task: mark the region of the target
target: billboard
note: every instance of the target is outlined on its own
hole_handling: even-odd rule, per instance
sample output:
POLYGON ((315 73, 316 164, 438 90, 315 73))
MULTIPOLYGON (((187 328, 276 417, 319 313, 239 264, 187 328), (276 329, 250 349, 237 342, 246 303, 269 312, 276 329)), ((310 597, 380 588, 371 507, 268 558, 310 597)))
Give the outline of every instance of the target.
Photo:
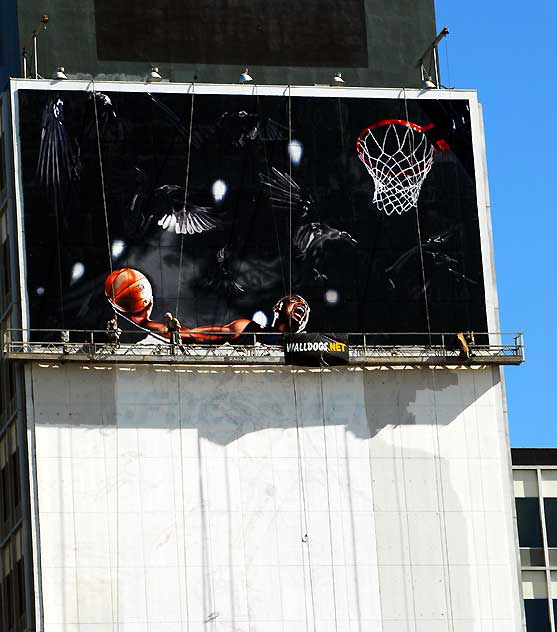
POLYGON ((403 90, 396 99, 369 91, 296 91, 293 97, 287 89, 247 90, 183 86, 174 92, 147 87, 138 91, 100 91, 90 86, 83 90, 18 90, 18 112, 29 324, 31 328, 102 329, 114 313, 122 329, 135 329, 168 338, 174 328, 183 342, 218 342, 222 332, 234 338, 245 332, 446 332, 487 329, 470 105, 466 98, 407 98, 403 90))

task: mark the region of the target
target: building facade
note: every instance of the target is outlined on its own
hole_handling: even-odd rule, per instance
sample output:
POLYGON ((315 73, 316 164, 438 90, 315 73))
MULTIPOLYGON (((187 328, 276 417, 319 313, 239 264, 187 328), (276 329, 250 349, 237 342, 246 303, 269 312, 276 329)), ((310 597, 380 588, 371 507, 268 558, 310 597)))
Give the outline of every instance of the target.
POLYGON ((3 326, 3 358, 15 376, 14 401, 2 433, 3 500, 7 518, 2 553, 3 630, 75 630, 151 629, 287 630, 522 630, 522 616, 502 365, 522 362, 522 341, 497 334, 498 320, 480 106, 474 92, 373 90, 280 87, 163 85, 22 80, 12 82, 3 102, 7 179, 5 213, 11 293, 3 326), (425 236, 416 235, 416 206, 397 210, 371 195, 378 186, 350 141, 365 119, 370 130, 401 123, 393 114, 402 110, 414 120, 417 144, 433 159, 419 195, 425 236), (337 226, 331 241, 343 251, 321 249, 308 271, 303 256, 286 255, 292 288, 303 296, 293 317, 298 331, 326 332, 327 322, 351 347, 348 366, 287 366, 278 334, 283 312, 260 287, 281 264, 265 240, 286 251, 306 244, 299 236, 312 229, 310 244, 337 226), (303 176, 318 171, 305 205, 320 203, 313 222, 293 228, 288 222, 303 176), (318 159, 326 150, 338 152, 340 169, 355 174, 351 214, 340 213, 335 161, 318 159), (185 196, 182 211, 164 210, 149 225, 128 223, 133 211, 148 219, 167 192, 185 196), (156 323, 174 305, 185 326, 177 350, 156 323), (219 344, 202 336, 237 335, 217 326, 232 320, 267 326, 219 344), (449 209, 469 219, 451 242, 442 230, 449 209), (137 171, 160 174, 147 193, 134 178, 131 197, 122 187, 137 171), (205 250, 226 261, 228 247, 236 261, 214 273, 199 257, 205 250), (99 330, 114 312, 125 332, 116 344, 99 330), (366 261, 367 241, 385 221, 386 244, 366 261), (386 287, 380 286, 386 260, 410 265, 386 287), (79 179, 43 178, 49 166, 79 168, 79 179), (256 238, 220 247, 213 235, 243 235, 238 225, 256 238), (467 351, 456 343, 457 326, 477 332, 467 351), (371 279, 369 294, 355 294, 349 283, 361 284, 363 264, 371 279), (142 286, 139 295, 109 283, 134 274, 128 284, 142 286), (249 224, 217 223, 229 213, 240 221, 248 209, 249 224), (180 233, 180 227, 207 221, 204 232, 180 233), (214 198, 210 213, 199 199, 207 189, 214 198), (201 285, 191 273, 199 268, 211 283, 201 285), (268 228, 268 214, 276 219, 278 242, 268 228), (145 299, 149 309, 139 320, 137 302, 145 299), (338 149, 330 149, 333 129, 338 130, 338 149), (408 282, 398 295, 388 288, 408 282), (435 125, 444 135, 425 136, 435 125))
MULTIPOLYGON (((434 0, 396 0, 387 3, 382 0, 344 0, 341 5, 323 0, 301 3, 288 0, 271 4, 242 1, 231 4, 213 0, 201 4, 194 2, 136 2, 132 5, 102 0, 81 0, 77 3, 53 2, 48 7, 37 1, 2 0, 0 7, 3 18, 1 26, 0 88, 4 89, 8 77, 22 76, 22 51, 27 50, 30 76, 34 73, 33 32, 37 30, 38 74, 48 79, 60 65, 71 78, 142 81, 153 65, 158 66, 163 77, 174 82, 228 83, 236 81, 246 65, 258 84, 290 84, 297 85, 330 84, 335 72, 341 72, 350 85, 382 87, 420 87, 422 78, 419 61, 435 38, 434 0), (45 31, 40 21, 45 11, 50 17, 45 31)), ((430 54, 425 61, 429 73, 434 74, 430 54)))
MULTIPOLYGON (((31 531, 29 519, 29 496, 27 446, 27 432, 24 409, 24 389, 21 368, 7 358, 4 345, 0 353, 0 521, 0 547, 1 553, 0 626, 2 630, 15 630, 34 629, 33 595, 32 584, 31 531)), ((0 134, 0 250, 1 256, 0 293, 0 321, 3 332, 12 327, 18 320, 17 273, 14 267, 13 250, 15 246, 13 216, 10 211, 13 206, 13 193, 9 144, 6 138, 10 126, 5 124, 8 112, 4 98, 1 107, 2 127, 0 134)))
POLYGON ((557 468, 556 464, 557 451, 553 449, 512 449, 514 489, 518 528, 523 596, 527 630, 554 630, 557 607, 557 485, 557 468))

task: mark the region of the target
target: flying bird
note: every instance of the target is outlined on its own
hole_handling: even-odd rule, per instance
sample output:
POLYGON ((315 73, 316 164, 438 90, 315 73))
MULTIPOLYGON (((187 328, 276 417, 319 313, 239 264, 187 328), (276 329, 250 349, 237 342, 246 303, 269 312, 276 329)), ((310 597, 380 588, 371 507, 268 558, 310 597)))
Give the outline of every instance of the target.
POLYGON ((327 256, 327 252, 334 243, 343 243, 351 247, 357 246, 357 241, 346 231, 335 228, 323 222, 316 221, 318 214, 318 206, 312 196, 303 190, 300 186, 289 174, 283 173, 273 166, 270 173, 259 173, 260 180, 264 186, 268 188, 270 201, 275 208, 292 212, 293 226, 294 230, 292 240, 296 255, 301 261, 311 264, 315 280, 326 280, 327 276, 322 270, 327 256))
MULTIPOLYGON (((428 263, 425 284, 425 288, 429 287, 433 276, 439 272, 443 272, 452 277, 459 283, 477 285, 478 281, 468 276, 461 271, 461 262, 449 253, 450 242, 457 232, 458 227, 455 227, 432 236, 422 241, 420 255, 420 244, 415 245, 400 256, 389 266, 385 270, 390 285, 394 288, 404 280, 408 279, 409 265, 412 269, 421 264, 421 256, 428 263)), ((422 285, 414 294, 420 295, 425 291, 422 285)))
POLYGON ((223 223, 214 208, 210 206, 202 206, 187 202, 185 188, 178 185, 166 184, 149 191, 146 175, 140 169, 136 169, 138 175, 139 185, 137 190, 132 199, 130 210, 134 215, 141 214, 143 230, 154 221, 163 230, 173 230, 176 234, 191 235, 201 234, 215 229, 223 223))
POLYGON ((212 268, 207 277, 202 281, 201 286, 218 292, 223 292, 228 295, 239 295, 245 293, 245 288, 234 279, 235 275, 231 262, 231 253, 229 247, 224 246, 217 251, 212 268))
MULTIPOLYGON (((212 123, 195 123, 192 119, 191 136, 191 144, 194 149, 198 149, 206 142, 218 135, 222 137, 235 147, 243 148, 255 141, 265 142, 283 141, 289 139, 289 128, 264 115, 247 113, 247 111, 224 112, 212 123)), ((151 101, 165 116, 168 122, 172 124, 178 133, 186 140, 190 139, 189 123, 184 120, 170 107, 154 94, 149 93, 148 96, 151 101)))
POLYGON ((217 227, 217 221, 213 208, 187 203, 185 199, 185 189, 177 185, 164 185, 154 190, 150 209, 152 214, 157 220, 157 225, 166 230, 173 230, 178 234, 194 235, 213 230, 217 227))
POLYGON ((270 118, 259 114, 250 114, 245 111, 239 111, 237 112, 224 112, 219 119, 217 123, 217 128, 223 131, 230 139, 233 145, 237 147, 243 147, 254 141, 266 142, 283 141, 289 139, 289 129, 270 118))
POLYGON ((57 204, 62 198, 62 191, 69 182, 79 179, 81 170, 80 149, 76 139, 70 137, 66 127, 64 110, 65 106, 63 98, 58 95, 48 96, 43 112, 39 153, 36 173, 40 184, 44 187, 48 196, 57 204))

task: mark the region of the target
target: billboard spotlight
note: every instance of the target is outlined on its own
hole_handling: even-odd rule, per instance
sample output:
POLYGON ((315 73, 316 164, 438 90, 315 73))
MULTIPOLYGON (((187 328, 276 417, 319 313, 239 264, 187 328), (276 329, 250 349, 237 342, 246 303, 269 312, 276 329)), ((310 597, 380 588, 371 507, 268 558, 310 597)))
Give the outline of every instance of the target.
POLYGON ((152 66, 149 74, 146 78, 146 82, 150 83, 155 82, 159 82, 163 79, 159 71, 158 67, 152 66))
POLYGON ((67 80, 68 78, 66 74, 65 75, 65 71, 64 67, 58 67, 54 74, 52 75, 52 79, 55 80, 67 80))
POLYGON ((239 79, 239 83, 249 83, 253 81, 253 78, 250 76, 248 68, 245 68, 244 72, 240 75, 239 79))

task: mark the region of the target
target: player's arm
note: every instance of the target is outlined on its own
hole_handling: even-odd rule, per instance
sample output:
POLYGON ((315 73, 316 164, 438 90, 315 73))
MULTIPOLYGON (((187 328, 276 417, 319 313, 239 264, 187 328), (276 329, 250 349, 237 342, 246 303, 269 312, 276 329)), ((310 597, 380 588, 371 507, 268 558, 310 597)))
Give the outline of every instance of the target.
POLYGON ((149 319, 153 306, 151 301, 144 309, 138 312, 125 314, 126 318, 135 324, 144 329, 155 332, 159 335, 169 339, 170 337, 167 327, 164 323, 154 321, 149 319))
POLYGON ((238 319, 226 325, 218 326, 205 326, 194 328, 180 328, 180 336, 183 341, 191 342, 204 343, 234 341, 254 322, 248 319, 238 319))

